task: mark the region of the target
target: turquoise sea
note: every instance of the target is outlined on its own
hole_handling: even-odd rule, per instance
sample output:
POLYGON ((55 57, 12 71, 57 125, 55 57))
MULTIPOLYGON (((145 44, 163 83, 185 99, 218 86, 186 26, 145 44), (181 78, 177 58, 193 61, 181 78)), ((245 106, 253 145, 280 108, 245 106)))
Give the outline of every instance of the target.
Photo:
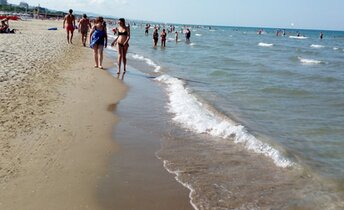
POLYGON ((306 30, 286 29, 286 36, 276 36, 276 29, 266 28, 261 35, 256 34, 259 28, 229 27, 191 27, 191 42, 187 44, 181 32, 182 26, 175 27, 179 34, 179 42, 174 41, 174 33, 168 34, 167 48, 153 47, 152 29, 147 37, 144 33, 144 28, 132 23, 130 46, 128 57, 128 64, 137 69, 166 94, 166 103, 160 105, 169 114, 161 119, 171 127, 164 134, 162 149, 156 153, 168 171, 176 175, 176 179, 190 190, 190 199, 195 209, 344 209, 344 32, 336 31, 324 31, 324 40, 319 39, 320 30, 306 30), (302 37, 296 36, 298 31, 302 37))

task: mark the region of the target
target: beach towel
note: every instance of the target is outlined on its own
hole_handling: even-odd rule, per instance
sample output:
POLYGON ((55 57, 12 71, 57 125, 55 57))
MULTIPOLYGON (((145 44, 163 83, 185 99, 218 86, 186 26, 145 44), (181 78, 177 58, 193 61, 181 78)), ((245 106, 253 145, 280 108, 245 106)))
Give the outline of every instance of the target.
POLYGON ((93 34, 92 35, 90 42, 90 47, 93 48, 95 44, 102 45, 104 45, 105 31, 101 30, 95 30, 93 34))

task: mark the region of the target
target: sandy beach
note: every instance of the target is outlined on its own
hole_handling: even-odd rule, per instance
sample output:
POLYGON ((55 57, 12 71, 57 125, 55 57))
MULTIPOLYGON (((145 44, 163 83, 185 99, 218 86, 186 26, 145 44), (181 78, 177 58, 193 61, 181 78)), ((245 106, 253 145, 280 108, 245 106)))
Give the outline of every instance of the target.
MULTIPOLYGON (((4 35, 1 39, 1 77, 1 134, 0 149, 1 153, 0 166, 0 209, 100 209, 96 194, 97 184, 104 174, 108 157, 118 148, 110 135, 117 118, 109 110, 124 96, 126 87, 119 81, 113 78, 105 71, 93 68, 92 58, 92 51, 79 45, 66 45, 64 30, 48 31, 49 27, 61 27, 62 23, 53 21, 27 21, 23 22, 11 22, 11 27, 18 29, 18 33, 14 35, 4 35)), ((106 66, 111 67, 111 62, 107 61, 106 66)))
MULTIPOLYGON (((107 72, 93 67, 93 50, 81 46, 79 34, 74 37, 74 45, 67 45, 65 33, 61 26, 63 22, 33 20, 29 21, 10 22, 10 27, 18 29, 17 34, 3 35, 0 41, 0 84, 1 88, 0 127, 1 136, 0 147, 0 209, 162 209, 192 209, 188 196, 189 191, 174 180, 174 177, 163 168, 163 163, 154 156, 160 145, 159 138, 154 141, 151 135, 140 136, 140 132, 121 135, 119 141, 114 139, 114 130, 119 120, 116 114, 117 104, 125 97, 128 88, 123 81, 116 79, 107 72), (127 142, 135 143, 134 147, 126 147, 127 142), (47 31, 52 27, 59 27, 58 31, 47 31), (114 171, 122 171, 119 177, 114 171), (129 174, 131 183, 126 182, 129 174), (143 162, 136 162, 137 157, 143 162), (130 158, 122 155, 130 154, 130 158)), ((109 58, 105 58, 104 63, 105 70, 113 68, 113 63, 109 58)), ((125 126, 117 132, 127 131, 131 126, 125 126)), ((129 104, 138 104, 136 99, 130 99, 129 104)), ((126 124, 125 117, 122 121, 126 124)))

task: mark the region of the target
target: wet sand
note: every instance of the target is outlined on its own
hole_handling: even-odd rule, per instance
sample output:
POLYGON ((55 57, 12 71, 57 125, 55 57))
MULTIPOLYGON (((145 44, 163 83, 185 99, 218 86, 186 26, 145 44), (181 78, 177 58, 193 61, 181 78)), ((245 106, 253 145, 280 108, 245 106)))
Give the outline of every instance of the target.
POLYGON ((119 149, 113 156, 107 171, 107 178, 103 180, 99 193, 105 209, 111 209, 111 207, 118 207, 114 209, 123 209, 176 210, 189 210, 194 209, 190 203, 189 195, 190 191, 176 181, 173 174, 169 174, 163 167, 163 162, 157 158, 156 154, 161 148, 163 133, 159 132, 164 130, 165 121, 167 117, 163 107, 165 96, 159 88, 152 83, 149 78, 129 66, 128 71, 124 78, 124 83, 128 86, 129 90, 127 96, 116 106, 114 111, 119 118, 119 122, 114 131, 113 136, 117 141, 119 149))

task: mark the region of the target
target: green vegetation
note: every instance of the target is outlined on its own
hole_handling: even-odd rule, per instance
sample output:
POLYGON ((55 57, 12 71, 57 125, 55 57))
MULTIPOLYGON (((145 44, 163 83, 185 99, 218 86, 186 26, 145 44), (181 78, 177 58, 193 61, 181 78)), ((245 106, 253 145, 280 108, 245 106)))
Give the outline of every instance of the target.
MULTIPOLYGON (((6 5, 0 5, 0 11, 9 12, 25 13, 26 12, 26 8, 22 8, 18 6, 6 5)), ((28 9, 27 12, 31 12, 32 14, 33 9, 28 9)))
MULTIPOLYGON (((11 5, 0 5, 0 11, 12 13, 27 13, 32 14, 37 12, 37 9, 31 7, 27 9, 22 7, 11 5)), ((43 8, 39 8, 39 12, 41 15, 45 15, 46 14, 49 16, 63 16, 67 13, 65 13, 61 11, 54 11, 43 8)))

